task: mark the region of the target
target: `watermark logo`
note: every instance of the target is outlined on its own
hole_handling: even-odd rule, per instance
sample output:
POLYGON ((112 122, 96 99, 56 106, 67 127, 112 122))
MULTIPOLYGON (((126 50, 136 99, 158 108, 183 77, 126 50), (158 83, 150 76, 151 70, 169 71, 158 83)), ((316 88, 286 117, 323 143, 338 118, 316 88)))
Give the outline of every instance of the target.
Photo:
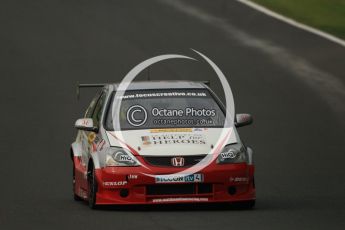
POLYGON ((127 120, 130 125, 137 127, 142 126, 147 120, 147 112, 145 108, 143 106, 139 105, 132 105, 127 111, 127 120))
MULTIPOLYGON (((150 120, 156 117, 151 114, 157 115, 157 128, 161 127, 162 123, 168 127, 176 127, 180 126, 184 128, 203 128, 208 126, 210 120, 205 118, 211 118, 217 115, 212 109, 188 108, 174 108, 170 111, 164 109, 168 108, 154 108, 154 111, 148 110, 137 104, 129 108, 126 113, 126 117, 129 124, 135 127, 143 128, 148 119, 148 112, 150 112, 150 120), (182 115, 187 115, 195 117, 200 117, 203 122, 201 125, 195 124, 190 124, 190 119, 184 119, 180 119, 182 115), (174 122, 169 118, 169 121, 161 119, 167 117, 171 114, 176 118, 174 122), (181 125, 181 120, 185 121, 181 125)), ((166 177, 174 177, 181 175, 195 175, 215 160, 228 143, 231 138, 234 144, 237 137, 234 134, 234 120, 235 112, 233 95, 229 84, 225 76, 216 64, 205 55, 195 50, 192 50, 205 62, 214 70, 222 86, 225 97, 225 114, 224 123, 221 128, 217 140, 213 140, 211 147, 205 152, 206 157, 197 164, 187 168, 181 167, 181 171, 170 175, 163 175, 166 177)), ((115 101, 112 106, 113 127, 116 132, 116 137, 119 141, 120 146, 127 149, 131 142, 125 139, 121 131, 120 116, 120 110, 123 99, 142 97, 137 95, 132 96, 125 95, 125 93, 131 83, 143 70, 156 63, 170 59, 181 59, 197 61, 197 59, 183 55, 175 54, 165 54, 150 58, 140 63, 136 66, 126 75, 118 86, 115 96, 115 101)), ((145 136, 141 136, 142 145, 146 147, 155 144, 175 143, 185 143, 184 139, 172 137, 174 138, 159 137, 160 142, 145 136)), ((146 97, 160 97, 163 95, 158 92, 146 97)), ((183 96, 178 92, 166 92, 166 93, 175 94, 171 96, 183 96)), ((230 153, 223 156, 232 158, 234 153, 230 153)), ((175 162, 178 166, 182 163, 180 159, 175 162)), ((191 95, 187 94, 187 96, 204 96, 202 95, 191 95)), ((155 175, 147 174, 148 176, 155 177, 155 175)), ((133 156, 129 152, 128 155, 133 156)), ((148 166, 141 165, 146 168, 148 166)), ((206 143, 202 146, 207 146, 206 143)), ((132 148, 133 152, 136 149, 132 148)))

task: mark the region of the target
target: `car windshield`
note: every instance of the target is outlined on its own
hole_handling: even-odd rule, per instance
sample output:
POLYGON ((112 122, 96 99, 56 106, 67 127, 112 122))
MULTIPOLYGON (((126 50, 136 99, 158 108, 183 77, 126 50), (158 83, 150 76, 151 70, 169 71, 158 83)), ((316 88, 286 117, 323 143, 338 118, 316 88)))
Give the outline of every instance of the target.
POLYGON ((108 108, 105 123, 106 130, 114 130, 112 111, 113 107, 113 102, 122 99, 121 104, 119 118, 121 130, 142 129, 171 128, 200 128, 223 127, 225 118, 223 112, 213 97, 207 89, 165 89, 159 90, 134 90, 126 91, 124 95, 120 98, 114 98, 116 94, 114 92, 108 108))

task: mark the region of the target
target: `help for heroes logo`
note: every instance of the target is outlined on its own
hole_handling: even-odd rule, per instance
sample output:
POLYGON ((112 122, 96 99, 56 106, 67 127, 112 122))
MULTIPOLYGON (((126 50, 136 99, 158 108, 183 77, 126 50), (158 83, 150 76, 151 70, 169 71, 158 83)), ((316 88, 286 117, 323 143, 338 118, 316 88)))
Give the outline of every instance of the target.
POLYGON ((143 145, 149 145, 153 144, 153 145, 174 144, 206 144, 206 141, 204 135, 200 134, 190 133, 192 134, 160 134, 148 136, 143 136, 141 137, 143 145))

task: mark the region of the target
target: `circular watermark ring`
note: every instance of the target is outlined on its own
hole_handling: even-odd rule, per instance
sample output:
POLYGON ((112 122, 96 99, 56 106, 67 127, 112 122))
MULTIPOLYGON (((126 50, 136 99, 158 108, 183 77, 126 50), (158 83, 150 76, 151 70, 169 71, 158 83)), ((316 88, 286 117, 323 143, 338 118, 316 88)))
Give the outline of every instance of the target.
POLYGON ((147 112, 145 108, 143 106, 139 105, 132 105, 127 111, 126 116, 128 123, 132 125, 132 126, 139 127, 146 123, 147 117, 147 112), (145 115, 144 116, 144 118, 136 118, 136 115, 137 113, 145 115))
MULTIPOLYGON (((213 162, 218 156, 220 152, 228 142, 231 136, 233 135, 235 110, 233 95, 229 84, 225 76, 218 66, 211 60, 203 54, 193 49, 192 50, 204 59, 213 69, 222 85, 225 97, 226 113, 224 123, 224 125, 216 143, 203 160, 189 168, 181 170, 176 173, 164 176, 190 175, 200 171, 213 162)), ((140 73, 148 67, 160 61, 171 59, 184 59, 198 61, 194 58, 177 54, 164 54, 166 55, 161 55, 150 58, 140 63, 130 70, 118 86, 114 98, 115 101, 112 104, 112 112, 114 133, 116 131, 116 137, 121 147, 126 149, 130 147, 125 143, 127 143, 122 134, 119 116, 122 100, 125 93, 130 84, 138 75, 140 73)), ((130 118, 134 121, 135 126, 139 126, 145 123, 147 118, 147 112, 142 106, 138 105, 133 109, 131 114, 127 114, 127 119, 130 118), (133 113, 134 110, 137 113, 145 111, 144 119, 137 119, 133 113)), ((145 174, 148 176, 154 177, 157 175, 149 174, 145 174)), ((143 165, 143 167, 148 168, 147 166, 143 165)))

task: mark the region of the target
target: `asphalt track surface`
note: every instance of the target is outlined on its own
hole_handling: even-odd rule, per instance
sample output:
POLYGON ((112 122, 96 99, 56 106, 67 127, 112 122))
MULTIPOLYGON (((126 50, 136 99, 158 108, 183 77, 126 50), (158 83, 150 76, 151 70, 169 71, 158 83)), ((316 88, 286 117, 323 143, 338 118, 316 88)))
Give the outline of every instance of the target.
MULTIPOLYGON (((0 7, 1 145, 0 229, 9 229, 199 229, 344 229, 345 225, 345 153, 344 117, 345 48, 324 39, 277 21, 235 1, 112 1, 108 0, 86 1, 33 1, 1 0, 0 7), (143 60, 159 54, 175 53, 198 57, 190 48, 196 49, 211 58, 227 75, 234 94, 237 112, 248 112, 254 115, 255 124, 240 129, 242 139, 254 149, 256 166, 257 206, 252 211, 233 210, 223 206, 199 205, 118 208, 114 207, 93 211, 85 203, 73 201, 71 190, 71 164, 68 152, 69 146, 76 134, 73 125, 75 120, 80 117, 93 94, 92 90, 82 92, 80 102, 75 99, 75 82, 95 83, 120 81, 130 69, 143 60)), ((151 79, 170 79, 211 80, 214 90, 221 95, 221 88, 209 66, 202 61, 170 60, 150 67, 151 79)), ((147 78, 146 72, 139 79, 147 78)))

